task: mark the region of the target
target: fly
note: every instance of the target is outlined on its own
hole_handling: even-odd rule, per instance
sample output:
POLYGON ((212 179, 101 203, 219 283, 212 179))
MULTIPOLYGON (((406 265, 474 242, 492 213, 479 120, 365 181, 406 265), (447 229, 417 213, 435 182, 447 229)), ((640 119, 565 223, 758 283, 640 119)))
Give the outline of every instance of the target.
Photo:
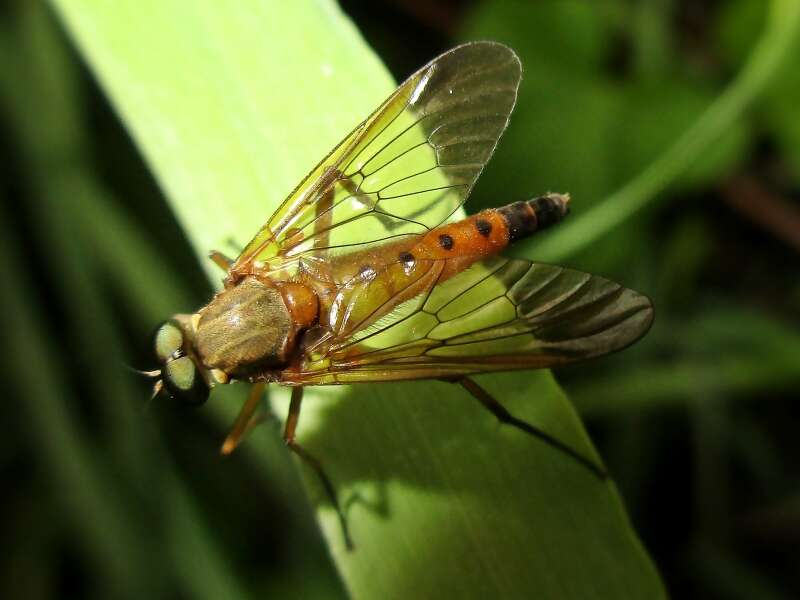
POLYGON ((495 42, 468 43, 444 53, 411 76, 316 166, 274 213, 234 261, 214 251, 210 258, 226 272, 223 290, 195 314, 178 314, 158 327, 154 346, 160 365, 154 390, 194 405, 204 402, 214 386, 240 380, 254 385, 222 449, 231 453, 256 421, 256 410, 267 383, 292 386, 291 402, 283 436, 288 446, 317 473, 340 519, 349 546, 346 522, 333 486, 320 462, 298 443, 295 436, 305 386, 439 379, 459 384, 502 422, 519 428, 574 459, 602 480, 607 476, 604 468, 541 429, 514 417, 470 377, 484 372, 555 367, 620 350, 645 335, 654 314, 649 298, 603 278, 560 267, 499 256, 508 245, 558 223, 569 213, 569 195, 553 193, 491 209, 455 222, 450 218, 463 204, 506 127, 516 99, 521 73, 520 60, 511 49, 495 42))

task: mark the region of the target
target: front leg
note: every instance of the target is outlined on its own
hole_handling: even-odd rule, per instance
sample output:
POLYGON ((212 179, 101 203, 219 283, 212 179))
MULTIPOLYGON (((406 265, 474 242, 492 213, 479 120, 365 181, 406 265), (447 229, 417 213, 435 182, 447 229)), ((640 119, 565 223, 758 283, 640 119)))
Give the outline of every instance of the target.
POLYGON ((250 431, 261 422, 261 418, 255 413, 261 401, 265 387, 264 383, 261 382, 253 384, 247 400, 242 407, 232 428, 219 451, 224 455, 232 453, 250 431))
POLYGON ((218 266, 224 271, 227 272, 234 261, 225 255, 218 251, 214 250, 209 253, 209 258, 218 266))

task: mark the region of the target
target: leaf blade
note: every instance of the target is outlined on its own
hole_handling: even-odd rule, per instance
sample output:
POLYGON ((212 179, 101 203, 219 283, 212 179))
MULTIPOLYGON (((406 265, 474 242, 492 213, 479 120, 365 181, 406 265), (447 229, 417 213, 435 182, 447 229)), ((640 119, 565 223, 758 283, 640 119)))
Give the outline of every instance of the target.
MULTIPOLYGON (((309 395, 299 431, 300 441, 323 459, 343 498, 384 494, 387 514, 379 507, 350 509, 357 552, 346 553, 336 519, 314 480, 309 482, 332 554, 350 592, 356 597, 406 597, 448 592, 464 598, 500 593, 508 597, 529 594, 663 596, 662 584, 627 521, 613 486, 602 484, 553 451, 496 424, 452 386, 425 382, 391 387, 326 388, 309 395)), ((53 0, 159 180, 200 256, 232 238, 242 245, 306 171, 393 89, 387 73, 332 2, 193 3, 179 0, 98 2, 53 0)), ((563 395, 548 373, 482 378, 518 414, 584 449, 588 439, 563 395)))

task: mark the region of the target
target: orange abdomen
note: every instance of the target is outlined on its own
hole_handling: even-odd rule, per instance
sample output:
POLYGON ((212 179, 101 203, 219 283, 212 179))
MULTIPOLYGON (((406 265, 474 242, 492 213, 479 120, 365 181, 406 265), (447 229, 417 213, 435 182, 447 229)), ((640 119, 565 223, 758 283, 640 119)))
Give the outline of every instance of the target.
POLYGON ((448 260, 443 278, 449 277, 477 261, 498 254, 512 242, 530 235, 561 220, 568 212, 568 195, 550 194, 532 200, 513 203, 496 209, 488 209, 461 221, 441 226, 425 235, 407 251, 406 260, 421 259, 448 260))
POLYGON ((332 281, 339 282, 330 292, 320 281, 309 277, 308 284, 315 288, 320 299, 320 325, 334 329, 343 335, 362 328, 391 311, 395 307, 466 269, 474 263, 498 254, 511 243, 559 221, 567 212, 568 197, 552 194, 524 202, 518 202, 495 209, 488 209, 460 221, 440 226, 417 238, 408 239, 341 256, 330 263, 332 281))

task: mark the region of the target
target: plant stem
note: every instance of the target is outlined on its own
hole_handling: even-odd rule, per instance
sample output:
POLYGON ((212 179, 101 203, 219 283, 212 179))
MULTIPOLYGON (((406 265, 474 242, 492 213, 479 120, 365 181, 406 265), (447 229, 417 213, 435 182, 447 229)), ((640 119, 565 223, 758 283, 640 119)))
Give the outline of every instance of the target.
POLYGON ((564 225, 559 232, 537 245, 537 259, 557 262, 579 251, 605 235, 646 206, 654 204, 660 193, 685 172, 732 126, 764 91, 779 71, 786 58, 800 26, 800 3, 795 0, 772 0, 769 18, 763 34, 740 73, 730 85, 686 131, 658 158, 647 168, 603 202, 564 225))

